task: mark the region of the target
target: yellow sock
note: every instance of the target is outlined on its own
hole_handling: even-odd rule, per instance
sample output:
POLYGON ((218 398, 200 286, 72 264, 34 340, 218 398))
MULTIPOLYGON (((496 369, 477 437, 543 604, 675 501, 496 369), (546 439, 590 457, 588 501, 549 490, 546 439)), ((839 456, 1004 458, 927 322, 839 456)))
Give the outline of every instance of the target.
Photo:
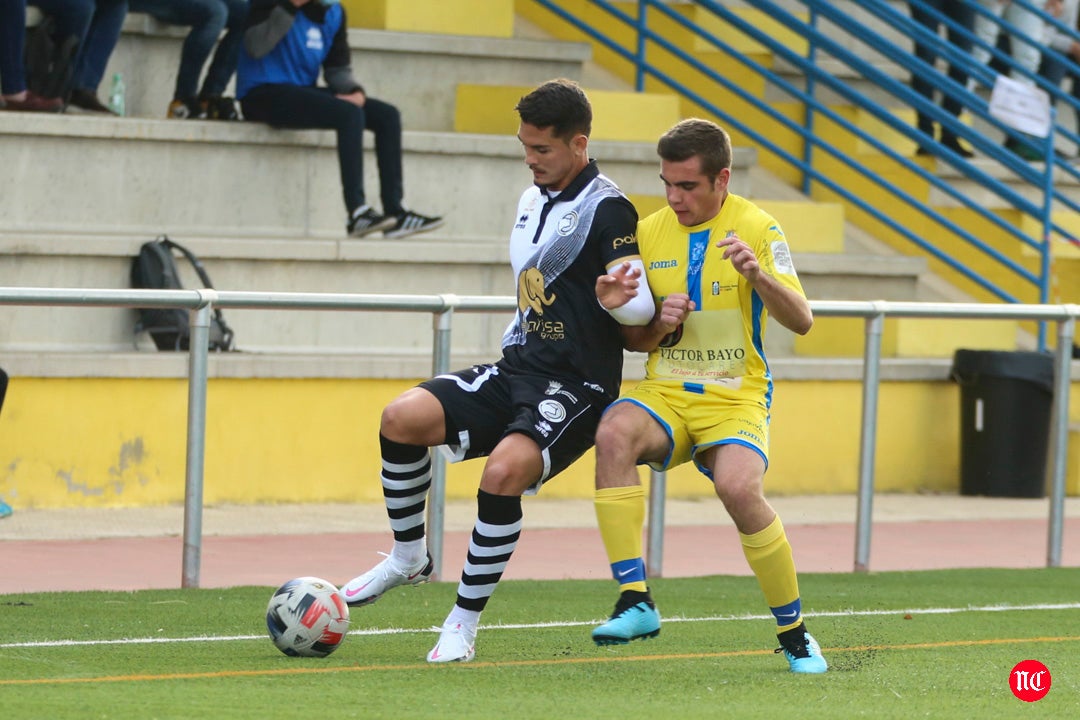
POLYGON ((766 601, 777 622, 777 633, 796 627, 801 621, 801 606, 797 576, 792 555, 792 551, 781 521, 778 515, 765 529, 750 535, 740 534, 744 554, 761 587, 766 601))
POLYGON ((645 514, 645 494, 642 485, 600 489, 595 492, 594 504, 600 531, 611 566, 614 579, 620 584, 620 591, 635 590, 643 592, 647 590, 643 557, 643 545, 642 536, 645 514))

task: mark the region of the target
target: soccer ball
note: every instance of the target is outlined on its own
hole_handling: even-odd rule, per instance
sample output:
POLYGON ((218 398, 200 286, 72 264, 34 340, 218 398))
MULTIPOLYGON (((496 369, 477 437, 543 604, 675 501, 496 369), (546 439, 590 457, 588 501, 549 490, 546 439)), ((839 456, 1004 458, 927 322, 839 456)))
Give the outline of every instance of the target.
POLYGON ((290 580, 275 591, 269 602, 266 613, 267 628, 271 639, 276 647, 288 656, 325 657, 332 653, 344 640, 349 624, 349 608, 339 590, 332 584, 320 578, 307 576, 290 580))

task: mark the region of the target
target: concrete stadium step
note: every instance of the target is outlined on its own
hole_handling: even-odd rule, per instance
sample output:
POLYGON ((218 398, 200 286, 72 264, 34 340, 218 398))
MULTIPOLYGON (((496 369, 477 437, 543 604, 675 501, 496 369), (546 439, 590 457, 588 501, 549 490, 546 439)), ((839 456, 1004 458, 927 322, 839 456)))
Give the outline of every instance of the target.
MULTIPOLYGON (((0 177, 0 216, 5 230, 34 233, 79 233, 221 237, 343 238, 345 220, 334 135, 325 131, 280 131, 258 124, 7 113, 0 120, 0 153, 7 167, 19 169, 0 177)), ((503 243, 520 192, 531 180, 516 137, 408 131, 404 133, 405 201, 418 212, 446 216, 446 225, 430 236, 451 241, 503 243)), ((659 185, 654 143, 594 142, 589 148, 605 172, 630 194, 656 193, 659 185)), ((373 204, 379 199, 376 166, 370 136, 365 155, 366 189, 373 204)), ((734 161, 739 169, 753 164, 753 151, 738 148, 734 161)))
MULTIPOLYGON (((236 291, 489 295, 512 296, 516 289, 505 244, 449 242, 421 237, 401 241, 207 237, 173 236, 199 256, 217 289, 236 291)), ((249 353, 345 353, 356 356, 381 377, 429 362, 432 334, 431 317, 421 313, 290 311, 244 310, 228 311, 226 319, 237 333, 237 347, 249 353)), ((38 234, 1 231, 0 242, 0 286, 29 287, 129 288, 131 262, 147 235, 38 234)), ((131 309, 102 307, 78 308, 0 306, 0 351, 37 352, 123 352, 136 346, 150 349, 149 339, 133 335, 136 313, 131 309)), ((925 264, 922 260, 871 256, 795 253, 795 261, 808 294, 815 299, 916 299, 925 264)), ((463 360, 473 362, 497 348, 510 315, 461 313, 455 321, 454 348, 463 360)), ((796 352, 792 334, 778 326, 769 330, 768 353, 787 356, 796 352)), ((202 286, 183 260, 177 261, 185 288, 202 286)))
MULTIPOLYGON (((450 131, 453 127, 455 86, 459 83, 535 85, 558 76, 581 81, 583 64, 591 58, 591 49, 584 43, 524 38, 363 29, 350 29, 348 33, 354 73, 370 95, 396 104, 402 112, 404 127, 408 130, 450 131)), ((125 80, 128 115, 163 119, 173 95, 182 44, 188 28, 165 25, 145 15, 133 13, 128 17, 120 40, 111 57, 100 93, 107 93, 107 79, 118 71, 125 80)))

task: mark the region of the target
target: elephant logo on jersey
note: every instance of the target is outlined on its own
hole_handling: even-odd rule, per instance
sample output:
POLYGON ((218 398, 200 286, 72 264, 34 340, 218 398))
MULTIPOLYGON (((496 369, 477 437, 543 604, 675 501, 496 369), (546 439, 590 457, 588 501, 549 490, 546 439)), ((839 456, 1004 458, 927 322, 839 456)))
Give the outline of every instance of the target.
POLYGON ((544 307, 553 304, 555 296, 546 294, 544 277, 540 270, 534 267, 529 267, 519 274, 518 285, 518 301, 519 309, 523 314, 528 308, 532 308, 538 315, 543 315, 544 307))

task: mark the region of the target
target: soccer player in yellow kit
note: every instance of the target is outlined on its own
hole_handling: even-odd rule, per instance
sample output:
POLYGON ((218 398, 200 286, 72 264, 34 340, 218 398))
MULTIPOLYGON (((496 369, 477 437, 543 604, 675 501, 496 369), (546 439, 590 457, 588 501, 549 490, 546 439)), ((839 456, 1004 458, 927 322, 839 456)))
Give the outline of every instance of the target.
MULTIPOLYGON (((599 646, 658 636, 661 621, 646 584, 642 545, 645 499, 635 465, 646 463, 659 471, 691 461, 708 477, 739 531, 744 553, 776 621, 780 648, 794 673, 822 673, 828 669, 817 642, 806 631, 791 548, 779 517, 763 495, 763 482, 768 460, 768 433, 773 384, 763 347, 767 316, 800 335, 809 331, 814 319, 793 265, 785 236, 776 220, 748 200, 729 192, 732 150, 728 133, 711 121, 690 118, 677 124, 659 139, 658 150, 668 206, 639 222, 638 239, 648 283, 659 308, 649 325, 622 329, 628 349, 648 352, 645 380, 606 410, 596 434, 596 514, 614 578, 620 585, 620 596, 610 620, 595 628, 591 636, 599 646)), ((604 308, 619 307, 626 299, 617 270, 597 280, 596 294, 604 308)))

